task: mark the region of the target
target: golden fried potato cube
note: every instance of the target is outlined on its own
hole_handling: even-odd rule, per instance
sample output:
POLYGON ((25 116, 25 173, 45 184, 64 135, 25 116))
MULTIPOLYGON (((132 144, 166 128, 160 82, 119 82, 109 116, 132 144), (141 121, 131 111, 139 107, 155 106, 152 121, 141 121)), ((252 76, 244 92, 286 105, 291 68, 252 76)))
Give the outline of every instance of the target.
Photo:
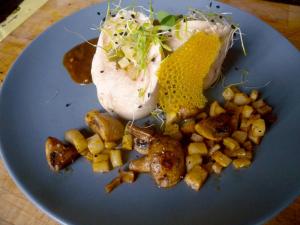
POLYGON ((245 118, 250 118, 251 115, 254 111, 253 107, 248 105, 244 105, 246 106, 243 106, 242 113, 242 117, 245 118))
POLYGON ((240 147, 238 142, 234 139, 229 137, 227 137, 223 139, 223 143, 225 147, 226 147, 230 150, 234 150, 239 148, 240 147))
POLYGON ((187 134, 194 133, 195 131, 195 125, 196 123, 194 119, 188 119, 184 120, 181 126, 181 128, 180 128, 182 133, 187 134))
POLYGON ((194 155, 190 155, 186 156, 186 170, 189 171, 196 165, 201 165, 202 161, 202 156, 199 154, 192 154, 194 155))
POLYGON ((94 163, 92 163, 92 167, 94 172, 96 172, 100 173, 109 172, 110 170, 110 168, 109 161, 105 160, 107 161, 102 161, 94 163))
POLYGON ((235 93, 233 101, 236 105, 241 106, 249 104, 251 101, 251 100, 245 93, 239 92, 241 93, 235 93))
POLYGON ((252 101, 256 101, 259 95, 259 92, 257 90, 253 89, 250 94, 250 97, 252 101))
POLYGON ((111 149, 115 148, 118 144, 114 142, 104 142, 104 145, 105 149, 111 149))
POLYGON ((266 104, 267 105, 265 105, 261 107, 256 109, 259 114, 264 115, 265 115, 272 112, 272 107, 270 107, 270 106, 266 104))
POLYGON ((88 143, 84 136, 81 134, 79 130, 73 129, 69 129, 71 130, 66 131, 64 135, 65 136, 65 140, 73 145, 80 154, 81 154, 87 149, 88 145, 88 143))
POLYGON ((99 154, 100 152, 104 150, 104 144, 102 140, 98 134, 95 134, 87 139, 88 147, 89 151, 93 154, 96 155, 94 154, 99 154))
POLYGON ((241 144, 245 142, 247 139, 247 132, 238 130, 236 132, 235 130, 232 134, 232 138, 234 139, 241 144))
POLYGON ((231 101, 234 97, 235 92, 233 91, 231 87, 227 87, 229 88, 225 88, 222 94, 224 98, 225 101, 231 101))
POLYGON ((242 118, 241 121, 240 126, 240 130, 247 132, 249 131, 251 123, 250 123, 248 119, 244 118, 242 118))
POLYGON ((205 138, 211 140, 217 140, 217 139, 214 135, 211 129, 209 129, 202 124, 201 123, 197 123, 195 126, 195 128, 196 132, 205 138))
POLYGON ((217 151, 213 153, 212 158, 213 159, 221 165, 221 166, 226 167, 230 164, 232 160, 226 155, 224 154, 220 151, 217 151))
POLYGON ((93 155, 93 163, 97 163, 103 161, 109 161, 110 157, 109 158, 109 154, 95 154, 97 155, 93 155))
POLYGON ((121 151, 119 150, 111 150, 110 153, 110 160, 113 167, 113 168, 122 166, 123 164, 122 160, 121 151))
POLYGON ((188 154, 192 155, 193 154, 197 154, 206 155, 208 154, 208 150, 205 143, 203 142, 197 142, 193 143, 190 143, 188 146, 188 154))
POLYGON ((215 162, 214 162, 212 166, 212 169, 214 173, 219 174, 221 173, 223 168, 219 163, 215 162))
POLYGON ((91 162, 93 161, 93 154, 91 152, 87 151, 88 152, 84 155, 83 156, 84 158, 91 162))
POLYGON ((200 135, 195 133, 193 133, 190 138, 192 140, 190 141, 197 142, 203 142, 204 138, 200 135))
POLYGON ((266 131, 266 125, 264 119, 255 119, 257 120, 253 120, 252 123, 251 129, 252 135, 256 137, 260 137, 264 136, 264 135, 266 131))
POLYGON ((234 159, 232 163, 235 169, 238 169, 248 167, 251 165, 251 161, 248 159, 241 158, 239 159, 234 159))
POLYGON ((251 128, 248 133, 248 139, 251 140, 254 144, 258 145, 260 143, 261 139, 261 137, 259 136, 255 136, 253 135, 253 131, 251 128))
POLYGON ((218 144, 213 145, 209 150, 209 153, 208 153, 210 156, 215 152, 221 149, 221 146, 218 144))
POLYGON ((253 156, 253 151, 246 151, 246 153, 244 156, 240 156, 237 158, 242 158, 252 160, 253 156))
POLYGON ((135 179, 135 175, 133 171, 120 171, 120 175, 122 182, 129 183, 133 183, 135 179))
POLYGON ((188 186, 189 186, 196 191, 198 191, 204 183, 208 175, 208 172, 199 165, 196 165, 187 173, 184 179, 184 180, 188 186))
POLYGON ((178 122, 179 119, 177 113, 173 112, 169 113, 167 113, 166 116, 166 124, 170 124, 178 122))
POLYGON ((130 134, 125 134, 122 139, 122 149, 128 150, 132 150, 133 148, 133 136, 130 134))
POLYGON ((266 105, 266 104, 263 99, 260 99, 252 103, 252 106, 256 109, 260 108, 266 105))
POLYGON ((209 116, 214 117, 226 112, 224 108, 221 107, 217 101, 214 101, 210 106, 209 116))

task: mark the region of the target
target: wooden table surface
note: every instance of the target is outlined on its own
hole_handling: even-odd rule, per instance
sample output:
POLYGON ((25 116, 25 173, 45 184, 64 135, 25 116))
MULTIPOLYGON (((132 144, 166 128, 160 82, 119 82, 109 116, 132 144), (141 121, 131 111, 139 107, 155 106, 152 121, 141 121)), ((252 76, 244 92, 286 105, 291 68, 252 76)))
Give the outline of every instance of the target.
MULTIPOLYGON (((44 31, 48 27, 55 22, 64 17, 85 7, 101 2, 102 0, 50 0, 22 25, 0 43, 0 83, 3 81, 10 67, 22 50, 31 43, 31 41, 44 31)), ((0 159, 0 225, 53 225, 57 223, 38 209, 32 203, 28 201, 16 186, 9 176, 0 159)), ((282 33, 286 37, 300 50, 300 6, 291 5, 259 0, 223 0, 221 1, 249 12, 257 16, 282 33)), ((268 225, 295 225, 300 224, 300 196, 296 201, 266 224, 268 225)))

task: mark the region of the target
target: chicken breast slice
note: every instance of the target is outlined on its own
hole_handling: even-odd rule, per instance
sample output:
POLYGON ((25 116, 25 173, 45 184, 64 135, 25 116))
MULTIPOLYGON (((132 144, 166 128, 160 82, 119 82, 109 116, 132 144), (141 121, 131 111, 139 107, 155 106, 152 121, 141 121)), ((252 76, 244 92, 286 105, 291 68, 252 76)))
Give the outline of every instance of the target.
MULTIPOLYGON (((145 70, 141 72, 136 80, 132 80, 131 76, 134 71, 129 70, 117 69, 116 62, 109 61, 105 51, 102 48, 98 47, 94 56, 92 64, 92 78, 97 90, 98 99, 102 106, 110 113, 115 113, 124 118, 130 120, 140 119, 150 114, 157 106, 158 84, 158 80, 156 74, 162 60, 163 56, 160 45, 152 45, 147 58, 152 59, 145 70), (140 95, 142 91, 143 96, 140 95)), ((230 48, 233 32, 230 26, 219 23, 213 23, 206 21, 195 20, 184 22, 182 21, 180 25, 173 29, 172 34, 167 43, 174 51, 188 40, 195 33, 203 31, 214 34, 218 34, 222 41, 222 48, 220 49, 219 56, 210 69, 204 81, 204 89, 209 88, 218 78, 221 71, 221 67, 229 48, 230 48)), ((98 46, 102 46, 109 41, 109 36, 102 32, 98 41, 98 46)), ((139 12, 137 19, 141 24, 149 19, 143 14, 139 12)))

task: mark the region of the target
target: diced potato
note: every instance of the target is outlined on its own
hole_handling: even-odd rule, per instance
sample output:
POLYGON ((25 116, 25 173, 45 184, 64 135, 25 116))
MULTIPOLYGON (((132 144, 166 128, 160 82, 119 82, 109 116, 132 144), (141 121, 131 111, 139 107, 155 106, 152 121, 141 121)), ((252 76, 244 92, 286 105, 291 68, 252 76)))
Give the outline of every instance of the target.
POLYGON ((180 129, 178 124, 166 124, 165 128, 164 135, 167 135, 177 140, 180 140, 182 137, 182 133, 181 135, 180 129))
POLYGON ((248 137, 250 141, 251 140, 253 143, 258 145, 260 143, 261 139, 262 138, 258 136, 254 136, 253 134, 253 130, 251 128, 248 133, 248 137))
POLYGON ((110 153, 110 160, 113 167, 116 168, 114 167, 119 167, 123 165, 122 159, 121 152, 120 150, 111 150, 110 153))
POLYGON ((215 137, 213 132, 212 129, 210 129, 205 126, 200 122, 201 123, 197 123, 195 126, 195 128, 196 132, 205 138, 211 140, 217 140, 219 139, 215 137))
POLYGON ((223 168, 219 163, 215 162, 214 164, 213 162, 212 168, 213 172, 217 174, 220 174, 221 173, 223 168))
POLYGON ((235 93, 233 101, 235 104, 240 106, 249 104, 251 101, 251 99, 244 93, 235 93))
POLYGON ((252 142, 250 141, 245 141, 247 142, 243 143, 243 147, 248 151, 253 151, 253 147, 254 149, 252 142))
POLYGON ((214 117, 226 112, 225 109, 222 108, 217 101, 215 101, 210 105, 210 109, 209 114, 211 117, 214 117))
POLYGON ((272 112, 272 107, 269 106, 269 105, 265 105, 261 107, 256 109, 259 114, 264 115, 265 115, 272 112))
POLYGON ((208 154, 208 150, 205 143, 201 142, 196 142, 194 143, 190 143, 188 147, 188 152, 190 155, 195 154, 207 155, 208 154))
POLYGON ((117 145, 117 143, 113 142, 104 142, 105 149, 112 149, 116 147, 117 145))
POLYGON ((228 87, 227 89, 226 87, 222 94, 225 100, 226 101, 230 101, 234 98, 234 94, 235 94, 231 87, 228 87))
POLYGON ((80 131, 75 129, 71 129, 65 132, 65 140, 73 145, 80 154, 84 152, 87 148, 88 147, 88 143, 84 136, 79 132, 80 131))
POLYGON ((204 139, 201 135, 194 133, 192 134, 190 139, 194 142, 203 142, 204 139))
POLYGON ((200 154, 192 154, 194 155, 190 155, 186 156, 186 170, 189 171, 196 165, 201 165, 202 162, 202 158, 200 154))
POLYGON ((230 150, 235 150, 239 148, 239 143, 235 140, 233 138, 227 137, 223 139, 223 143, 225 147, 226 147, 230 150))
POLYGON ((88 147, 89 151, 93 154, 98 154, 102 151, 104 150, 104 144, 102 140, 98 134, 95 134, 87 139, 88 147))
POLYGON ((250 97, 252 101, 256 101, 257 99, 259 94, 257 90, 253 89, 250 94, 250 97))
POLYGON ((256 109, 260 108, 266 105, 266 103, 262 100, 264 99, 260 99, 252 103, 252 106, 256 109))
POLYGON ((125 134, 122 139, 122 149, 128 150, 132 150, 133 148, 133 136, 130 134, 125 134))
POLYGON ((92 153, 88 151, 83 157, 87 159, 88 161, 92 162, 93 160, 93 154, 92 153))
POLYGON ((198 191, 204 183, 208 175, 208 172, 200 166, 198 165, 197 165, 187 173, 184 179, 184 180, 188 186, 189 186, 196 191, 198 191))
POLYGON ((122 182, 129 183, 133 183, 135 179, 135 175, 133 171, 120 171, 120 175, 122 182))
POLYGON ((232 135, 232 139, 233 138, 241 144, 245 142, 247 139, 247 132, 238 130, 236 131, 234 131, 232 135))
POLYGON ((213 153, 212 158, 213 159, 221 165, 221 166, 226 167, 230 164, 232 160, 227 156, 221 152, 219 151, 217 151, 213 153))
POLYGON ((224 150, 224 154, 231 158, 239 157, 238 158, 246 157, 246 153, 245 149, 241 148, 238 149, 233 151, 232 151, 228 149, 226 149, 224 150))
POLYGON ((93 163, 92 162, 93 171, 96 172, 102 173, 107 172, 111 171, 110 170, 110 166, 108 161, 99 161, 101 162, 93 163))
POLYGON ((241 121, 240 126, 240 130, 247 132, 248 132, 249 129, 251 124, 250 123, 248 119, 244 118, 242 118, 241 121))
POLYGON ((196 116, 200 111, 200 109, 196 107, 192 108, 182 108, 184 107, 180 108, 178 114, 179 118, 184 119, 190 118, 196 116))
POLYGON ((254 111, 253 107, 248 105, 244 105, 246 106, 243 106, 242 113, 242 117, 245 118, 249 118, 254 111))
POLYGON ((197 115, 196 119, 200 120, 205 119, 208 117, 207 113, 205 112, 201 112, 201 113, 197 115))
POLYGON ((109 193, 117 187, 122 183, 121 177, 119 176, 117 177, 110 182, 110 183, 105 186, 105 190, 108 194, 109 193))
POLYGON ((210 156, 215 152, 221 149, 221 146, 218 144, 216 144, 209 149, 209 154, 210 156))
POLYGON ((238 169, 248 167, 251 165, 251 161, 248 159, 234 159, 232 163, 235 169, 238 169))
POLYGON ((238 107, 235 103, 228 101, 226 101, 224 105, 224 107, 226 110, 235 111, 239 109, 239 105, 238 107))
POLYGON ((195 131, 195 120, 193 119, 187 119, 185 120, 184 120, 181 126, 181 128, 180 128, 183 133, 186 134, 194 133, 195 131))
POLYGON ((251 132, 252 130, 252 135, 255 136, 261 137, 264 136, 265 132, 266 132, 266 128, 265 121, 262 119, 258 119, 253 121, 252 120, 251 132))
POLYGON ((110 155, 110 153, 111 149, 105 149, 100 153, 102 154, 106 154, 110 155))
POLYGON ((224 151, 223 151, 225 155, 231 158, 232 158, 236 157, 235 153, 236 152, 228 149, 224 149, 224 151))
POLYGON ((239 158, 243 158, 247 159, 252 160, 253 156, 253 151, 246 151, 246 154, 243 156, 239 156, 239 158))
POLYGON ((93 163, 97 163, 103 161, 109 161, 109 154, 97 154, 93 156, 93 163))
POLYGON ((177 113, 173 112, 171 113, 167 113, 166 116, 166 124, 170 124, 178 122, 179 119, 177 113))

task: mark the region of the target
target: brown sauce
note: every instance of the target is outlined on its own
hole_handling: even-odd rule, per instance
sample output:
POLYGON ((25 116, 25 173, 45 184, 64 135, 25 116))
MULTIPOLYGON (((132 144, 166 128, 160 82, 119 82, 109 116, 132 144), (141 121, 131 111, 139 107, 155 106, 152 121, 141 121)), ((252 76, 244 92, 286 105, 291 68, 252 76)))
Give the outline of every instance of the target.
MULTIPOLYGON (((63 63, 73 81, 80 84, 87 84, 92 82, 91 72, 91 68, 92 60, 96 50, 96 47, 93 46, 86 42, 84 42, 74 47, 66 53, 65 54, 63 59, 63 63)), ((93 39, 89 40, 89 42, 93 44, 97 44, 97 42, 98 38, 93 39)))

